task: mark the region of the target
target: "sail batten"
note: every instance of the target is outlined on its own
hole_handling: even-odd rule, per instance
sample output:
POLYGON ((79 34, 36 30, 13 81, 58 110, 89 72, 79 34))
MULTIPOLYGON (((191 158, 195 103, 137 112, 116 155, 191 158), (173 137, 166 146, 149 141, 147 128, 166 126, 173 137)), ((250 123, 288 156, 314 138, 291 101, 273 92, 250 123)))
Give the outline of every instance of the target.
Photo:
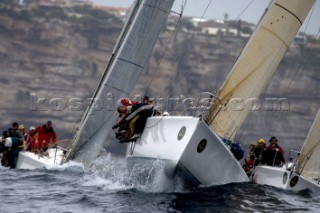
POLYGON ((121 61, 129 63, 143 69, 144 67, 141 65, 135 63, 135 62, 127 60, 127 59, 122 58, 118 58, 119 61, 121 61))
POLYGON ((171 10, 174 0, 137 0, 127 23, 122 31, 114 49, 113 54, 111 58, 104 74, 92 99, 92 103, 86 111, 67 157, 67 161, 73 159, 88 165, 97 157, 104 143, 106 142, 110 132, 116 120, 116 109, 119 99, 123 97, 128 97, 133 90, 138 79, 150 57, 153 48, 161 31, 164 29, 167 18, 171 10))
POLYGON ((302 21, 300 20, 298 16, 296 16, 294 12, 291 11, 287 8, 277 3, 274 4, 277 6, 278 6, 292 14, 300 23, 300 25, 302 25, 302 21))
POLYGON ((227 78, 218 92, 216 99, 213 104, 207 120, 218 135, 224 138, 233 139, 247 117, 250 111, 254 110, 255 105, 254 100, 257 100, 267 86, 273 75, 276 69, 301 26, 302 21, 304 20, 313 4, 315 0, 298 1, 300 0, 273 0, 264 16, 260 21, 254 33, 249 40, 227 78))

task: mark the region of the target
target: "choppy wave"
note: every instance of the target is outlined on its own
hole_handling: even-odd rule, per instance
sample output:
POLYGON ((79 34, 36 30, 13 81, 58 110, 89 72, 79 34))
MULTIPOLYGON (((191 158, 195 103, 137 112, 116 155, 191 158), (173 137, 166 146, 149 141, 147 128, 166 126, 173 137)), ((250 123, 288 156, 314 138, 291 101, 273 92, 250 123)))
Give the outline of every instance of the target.
POLYGON ((92 168, 86 169, 80 164, 72 162, 64 165, 50 168, 33 170, 12 170, 0 167, 0 212, 152 212, 156 213, 163 212, 318 212, 320 205, 319 194, 306 190, 298 192, 292 192, 278 189, 273 187, 258 185, 251 183, 229 184, 220 186, 202 187, 190 189, 184 187, 182 181, 178 178, 174 179, 168 178, 161 161, 156 161, 146 173, 146 177, 142 178, 138 176, 143 168, 137 168, 130 173, 126 170, 126 160, 121 157, 116 157, 107 153, 95 160, 92 168))

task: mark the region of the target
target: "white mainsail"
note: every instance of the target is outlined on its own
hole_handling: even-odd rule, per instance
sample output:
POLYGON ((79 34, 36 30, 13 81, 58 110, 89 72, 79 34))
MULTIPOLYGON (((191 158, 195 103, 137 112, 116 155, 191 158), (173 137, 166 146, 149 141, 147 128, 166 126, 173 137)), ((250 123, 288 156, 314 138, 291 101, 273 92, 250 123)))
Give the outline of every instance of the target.
POLYGON ((318 178, 320 177, 320 123, 320 110, 319 110, 312 125, 311 129, 310 129, 304 144, 300 153, 300 157, 298 161, 299 168, 297 172, 303 176, 311 179, 318 178))
POLYGON ((232 140, 239 129, 247 117, 249 113, 255 106, 257 99, 265 89, 280 62, 292 41, 294 37, 297 33, 315 0, 274 0, 270 5, 264 17, 260 20, 259 25, 243 50, 239 58, 233 67, 229 75, 219 91, 215 100, 212 106, 212 110, 207 120, 218 135, 224 138, 232 140))
POLYGON ((116 120, 116 109, 119 97, 128 97, 133 90, 135 85, 149 58, 160 33, 163 29, 168 16, 171 10, 174 0, 136 0, 135 4, 129 19, 122 32, 113 53, 112 57, 93 97, 92 103, 84 115, 71 148, 67 156, 67 160, 73 159, 88 165, 97 157, 111 130, 116 120))

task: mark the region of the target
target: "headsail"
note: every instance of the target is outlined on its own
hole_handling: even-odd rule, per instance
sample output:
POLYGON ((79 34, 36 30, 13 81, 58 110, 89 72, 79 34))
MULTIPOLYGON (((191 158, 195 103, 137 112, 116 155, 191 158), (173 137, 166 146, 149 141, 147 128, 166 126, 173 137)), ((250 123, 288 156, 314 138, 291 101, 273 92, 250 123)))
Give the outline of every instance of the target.
POLYGON ((320 159, 319 161, 320 153, 320 110, 319 110, 311 127, 308 134, 300 154, 300 158, 298 160, 299 164, 298 173, 306 177, 311 179, 320 177, 320 159))
POLYGON ((164 25, 172 7, 174 0, 136 0, 135 5, 129 19, 122 32, 114 50, 112 57, 93 97, 93 101, 83 117, 71 148, 67 156, 67 160, 73 159, 88 165, 97 157, 103 144, 106 140, 113 125, 116 119, 116 114, 115 112, 118 99, 122 97, 128 97, 133 90, 135 85, 149 58, 152 50, 160 33, 164 29, 164 25))
POLYGON ((264 16, 259 23, 254 33, 243 50, 241 54, 221 88, 218 92, 217 97, 213 104, 211 114, 207 117, 207 121, 219 136, 232 140, 239 129, 247 117, 256 100, 265 89, 280 62, 292 41, 294 37, 297 33, 315 0, 274 0, 271 4, 264 16))

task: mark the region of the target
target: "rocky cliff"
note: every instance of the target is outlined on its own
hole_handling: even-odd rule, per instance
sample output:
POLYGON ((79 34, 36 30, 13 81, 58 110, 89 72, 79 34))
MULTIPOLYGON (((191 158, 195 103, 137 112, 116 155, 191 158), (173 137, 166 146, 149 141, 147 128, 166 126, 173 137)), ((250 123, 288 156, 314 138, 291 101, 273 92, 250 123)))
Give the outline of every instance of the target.
MULTIPOLYGON (((122 22, 116 17, 105 12, 85 7, 72 9, 54 8, 50 9, 34 8, 29 11, 1 5, 0 10, 0 45, 1 119, 0 126, 1 130, 7 129, 14 120, 27 126, 40 124, 51 119, 61 139, 72 137, 75 128, 85 108, 85 101, 89 99, 93 93, 105 68, 122 27, 122 22), (84 101, 84 108, 80 110, 73 110, 70 106, 72 98, 79 98, 84 101)), ((192 97, 197 98, 201 92, 213 92, 219 88, 248 39, 236 36, 217 36, 181 31, 173 31, 165 30, 161 35, 147 67, 131 96, 147 94, 152 97, 175 98, 192 97)), ((319 43, 309 38, 310 47, 292 45, 261 99, 262 104, 271 98, 284 98, 286 106, 284 111, 263 107, 257 111, 253 111, 237 137, 246 146, 260 138, 268 139, 272 135, 276 135, 286 150, 294 148, 299 149, 302 144, 319 106, 319 86, 320 50, 311 45, 319 43)))

